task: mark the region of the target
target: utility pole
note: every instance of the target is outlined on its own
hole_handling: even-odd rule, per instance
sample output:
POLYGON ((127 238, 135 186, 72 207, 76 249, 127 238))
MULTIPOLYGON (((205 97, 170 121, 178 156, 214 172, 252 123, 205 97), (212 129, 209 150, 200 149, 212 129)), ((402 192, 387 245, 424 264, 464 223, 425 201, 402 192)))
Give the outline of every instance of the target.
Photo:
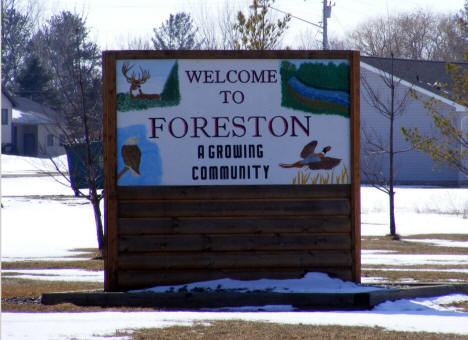
POLYGON ((328 50, 329 48, 328 40, 327 23, 327 19, 331 17, 331 11, 332 7, 331 2, 328 2, 328 0, 323 0, 323 50, 328 50))

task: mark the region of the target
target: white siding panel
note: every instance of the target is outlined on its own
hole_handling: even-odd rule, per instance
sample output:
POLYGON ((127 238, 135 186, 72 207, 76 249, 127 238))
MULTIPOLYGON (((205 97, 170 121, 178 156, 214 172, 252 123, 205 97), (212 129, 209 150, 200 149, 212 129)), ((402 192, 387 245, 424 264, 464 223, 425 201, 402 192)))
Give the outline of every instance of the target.
MULTIPOLYGON (((458 172, 450 169, 437 167, 430 157, 416 150, 413 150, 408 152, 396 154, 395 161, 396 183, 404 184, 453 185, 457 185, 459 177, 458 172)), ((394 131, 394 150, 405 150, 410 148, 410 144, 405 141, 400 131, 401 127, 419 127, 420 131, 430 133, 434 131, 431 125, 431 121, 422 102, 409 96, 406 106, 402 115, 395 120, 394 131)), ((372 106, 369 96, 364 87, 362 79, 361 84, 361 113, 361 127, 370 131, 374 131, 376 140, 383 140, 387 147, 390 125, 390 121, 379 113, 377 109, 372 106)), ((366 81, 371 86, 373 93, 377 94, 380 98, 387 98, 387 104, 390 105, 390 90, 385 84, 380 75, 362 68, 361 69, 361 77, 365 77, 366 81)), ((399 85, 396 89, 396 93, 397 97, 395 103, 398 105, 409 88, 403 85, 399 85)), ((443 112, 449 112, 450 108, 447 104, 441 104, 443 112)), ((384 169, 388 169, 388 155, 384 160, 384 169)), ((361 131, 361 149, 365 148, 363 136, 361 131)), ((361 173, 361 179, 363 183, 367 182, 361 173)), ((365 166, 362 162, 360 166, 365 166)), ((365 157, 362 153, 361 158, 365 157)))
POLYGON ((8 109, 8 125, 3 125, 2 123, 1 134, 1 142, 2 146, 4 144, 13 143, 12 138, 12 127, 11 123, 12 117, 12 104, 8 98, 2 93, 1 106, 2 109, 8 109))

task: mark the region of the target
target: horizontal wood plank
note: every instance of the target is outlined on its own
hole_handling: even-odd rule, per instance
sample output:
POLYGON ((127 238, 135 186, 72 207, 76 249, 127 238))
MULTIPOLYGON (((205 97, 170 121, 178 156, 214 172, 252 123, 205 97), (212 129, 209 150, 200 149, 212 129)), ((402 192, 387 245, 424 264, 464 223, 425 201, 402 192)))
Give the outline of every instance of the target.
POLYGON ((123 218, 136 217, 173 217, 171 216, 185 217, 194 216, 192 217, 240 216, 292 216, 296 215, 305 216, 349 216, 350 210, 350 204, 349 200, 343 199, 331 199, 329 200, 308 200, 286 201, 189 201, 169 202, 165 201, 157 202, 120 202, 118 207, 119 211, 119 217, 123 218))
POLYGON ((183 218, 139 219, 120 219, 118 223, 119 224, 118 231, 121 236, 127 235, 186 234, 232 234, 239 233, 243 234, 284 233, 351 233, 351 226, 348 218, 329 218, 323 217, 319 218, 301 217, 291 216, 289 217, 265 218, 261 217, 253 218, 183 218))
POLYGON ((118 271, 118 281, 119 287, 135 289, 136 288, 146 288, 158 286, 184 284, 194 282, 198 282, 228 278, 236 280, 278 279, 298 279, 303 277, 305 272, 323 272, 333 277, 339 278, 343 280, 350 281, 352 277, 351 273, 351 269, 341 268, 330 268, 326 270, 322 268, 315 268, 311 267, 304 270, 260 271, 212 271, 208 270, 196 271, 154 271, 150 272, 142 271, 118 271))
POLYGON ((119 200, 215 200, 219 199, 222 200, 231 199, 235 200, 244 199, 274 199, 281 198, 285 199, 336 198, 350 198, 350 185, 244 185, 238 186, 141 186, 137 187, 125 186, 117 188, 117 196, 119 200))
POLYGON ((128 236, 119 238, 119 252, 122 254, 127 253, 184 251, 244 251, 285 250, 317 250, 321 249, 332 250, 351 250, 351 234, 334 234, 312 235, 303 234, 297 235, 283 235, 279 234, 269 235, 204 235, 183 236, 160 236, 144 237, 138 236, 134 237, 128 236))
POLYGON ((224 269, 255 268, 259 269, 272 268, 294 268, 319 267, 346 267, 351 265, 351 255, 349 251, 332 251, 330 252, 312 251, 296 252, 264 253, 226 253, 222 252, 218 253, 212 252, 197 253, 155 254, 141 254, 137 255, 123 254, 119 254, 118 265, 118 269, 131 270, 166 270, 175 269, 179 270, 186 269, 224 269))
POLYGON ((162 50, 158 51, 152 50, 139 51, 131 50, 121 51, 106 51, 102 54, 115 56, 116 59, 350 59, 354 51, 339 51, 335 50, 331 51, 321 50, 260 50, 256 51, 234 50, 192 50, 188 51, 162 50))

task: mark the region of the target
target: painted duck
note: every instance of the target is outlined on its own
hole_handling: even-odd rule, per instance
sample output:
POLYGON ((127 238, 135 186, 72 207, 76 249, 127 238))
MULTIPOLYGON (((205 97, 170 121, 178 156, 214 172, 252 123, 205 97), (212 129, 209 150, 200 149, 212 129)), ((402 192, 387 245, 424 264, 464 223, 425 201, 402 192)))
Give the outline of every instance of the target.
POLYGON ((315 140, 306 145, 299 156, 303 159, 291 164, 280 164, 281 167, 286 168, 300 168, 306 166, 312 170, 331 169, 335 167, 340 163, 341 159, 324 156, 331 150, 331 146, 327 146, 323 148, 321 152, 317 153, 315 151, 318 142, 315 140))

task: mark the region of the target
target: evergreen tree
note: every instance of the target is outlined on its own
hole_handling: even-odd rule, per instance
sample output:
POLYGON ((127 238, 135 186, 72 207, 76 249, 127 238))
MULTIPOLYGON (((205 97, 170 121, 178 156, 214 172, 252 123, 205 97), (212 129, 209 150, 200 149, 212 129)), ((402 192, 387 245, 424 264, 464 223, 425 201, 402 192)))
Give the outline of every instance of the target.
POLYGON ((17 77, 18 89, 17 94, 23 97, 26 97, 34 101, 41 103, 50 103, 56 101, 57 93, 50 85, 52 77, 42 66, 38 57, 33 55, 26 60, 26 64, 20 71, 17 77))
POLYGON ((15 1, 11 1, 2 0, 1 3, 1 58, 2 88, 13 92, 17 89, 16 76, 28 52, 28 47, 32 32, 32 23, 27 15, 23 14, 16 9, 15 1))
POLYGON ((71 143, 82 140, 85 134, 81 113, 82 111, 86 112, 91 140, 101 140, 101 119, 102 115, 101 90, 101 52, 95 43, 90 41, 84 19, 77 15, 65 11, 57 15, 52 16, 44 27, 36 33, 32 39, 32 47, 35 54, 40 58, 42 66, 49 71, 52 77, 51 82, 52 87, 57 90, 57 96, 55 101, 48 102, 48 105, 64 116, 70 132, 69 138, 71 143), (76 98, 83 95, 82 101, 76 98))
POLYGON ((178 74, 178 66, 177 61, 172 68, 170 72, 161 94, 163 100, 169 102, 174 102, 174 104, 178 104, 180 101, 179 83, 178 74))

